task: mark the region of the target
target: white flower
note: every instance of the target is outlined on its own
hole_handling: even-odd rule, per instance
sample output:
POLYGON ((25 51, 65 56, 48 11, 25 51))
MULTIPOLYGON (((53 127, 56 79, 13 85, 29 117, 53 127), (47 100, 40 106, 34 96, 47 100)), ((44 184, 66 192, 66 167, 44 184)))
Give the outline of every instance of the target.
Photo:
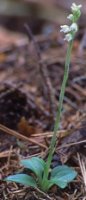
POLYGON ((76 23, 72 23, 72 25, 70 27, 70 31, 78 32, 76 31, 78 31, 78 27, 76 23))
POLYGON ((81 5, 77 5, 74 3, 72 3, 71 10, 74 12, 78 12, 76 11, 81 10, 79 9, 83 6, 81 5))
POLYGON ((80 8, 83 7, 81 5, 77 5, 74 3, 72 3, 71 10, 72 10, 72 14, 71 14, 67 17, 70 21, 71 19, 71 25, 70 26, 66 25, 61 26, 61 28, 60 32, 64 32, 65 34, 65 38, 63 39, 69 42, 74 39, 75 34, 78 30, 77 20, 78 20, 81 14, 80 8))
POLYGON ((68 19, 72 21, 74 20, 74 18, 73 14, 71 14, 67 16, 67 20, 68 19))
POLYGON ((66 34, 64 40, 68 41, 69 43, 73 38, 71 33, 67 33, 69 34, 66 34))
POLYGON ((61 32, 68 33, 70 31, 70 27, 68 25, 59 26, 61 27, 60 33, 61 32))

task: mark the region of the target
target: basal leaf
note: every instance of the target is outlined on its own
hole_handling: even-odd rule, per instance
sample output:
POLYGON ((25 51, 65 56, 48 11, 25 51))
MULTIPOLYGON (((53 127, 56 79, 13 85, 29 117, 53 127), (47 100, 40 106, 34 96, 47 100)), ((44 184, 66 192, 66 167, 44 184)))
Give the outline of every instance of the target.
POLYGON ((42 172, 44 171, 45 164, 44 160, 40 159, 42 158, 34 157, 30 158, 32 159, 21 160, 21 162, 20 162, 24 167, 29 169, 35 173, 37 177, 41 177, 42 176, 42 172))
POLYGON ((18 174, 14 175, 11 175, 4 179, 6 181, 14 182, 19 183, 24 185, 33 187, 37 187, 36 181, 33 179, 34 178, 30 176, 25 174, 18 174))
POLYGON ((56 185, 63 189, 67 186, 67 183, 63 182, 63 183, 56 179, 50 179, 48 186, 47 192, 53 185, 56 185))
POLYGON ((65 165, 61 166, 59 166, 54 168, 51 173, 50 184, 50 186, 48 187, 50 187, 54 184, 58 185, 60 188, 65 188, 69 182, 70 182, 77 176, 77 172, 70 167, 69 167, 65 165))
POLYGON ((71 169, 66 165, 58 165, 58 166, 52 169, 51 173, 51 177, 55 177, 58 173, 60 175, 61 173, 61 176, 64 171, 64 173, 67 172, 68 169, 71 169))

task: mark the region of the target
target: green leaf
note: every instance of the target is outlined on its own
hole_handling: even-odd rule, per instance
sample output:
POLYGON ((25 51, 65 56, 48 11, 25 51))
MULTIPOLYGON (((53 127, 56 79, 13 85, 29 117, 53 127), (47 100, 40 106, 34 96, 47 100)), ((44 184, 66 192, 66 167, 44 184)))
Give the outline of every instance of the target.
POLYGON ((36 176, 40 178, 42 176, 42 172, 44 171, 45 164, 44 160, 40 159, 42 158, 35 157, 30 158, 32 159, 21 160, 21 162, 20 162, 24 167, 29 169, 35 173, 36 175, 36 176))
POLYGON ((11 175, 4 179, 4 181, 7 181, 19 183, 24 185, 33 187, 37 187, 37 183, 36 182, 33 178, 33 177, 30 176, 25 174, 17 174, 15 175, 11 175))
POLYGON ((64 165, 56 167, 52 170, 51 175, 50 181, 49 188, 53 185, 55 184, 59 186, 61 188, 65 188, 69 182, 70 182, 77 176, 77 172, 70 167, 66 166, 67 165, 64 165))

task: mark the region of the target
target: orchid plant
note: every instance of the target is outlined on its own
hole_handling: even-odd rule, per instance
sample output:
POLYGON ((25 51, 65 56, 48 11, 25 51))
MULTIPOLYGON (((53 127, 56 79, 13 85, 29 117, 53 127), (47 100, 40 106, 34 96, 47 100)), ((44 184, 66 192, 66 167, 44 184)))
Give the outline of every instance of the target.
POLYGON ((48 157, 46 163, 43 159, 36 157, 32 157, 31 159, 21 160, 20 164, 29 169, 35 176, 24 174, 16 174, 11 176, 11 175, 4 179, 6 181, 12 181, 23 184, 28 186, 35 187, 39 187, 42 191, 46 192, 54 185, 56 185, 60 187, 61 188, 65 188, 69 182, 70 182, 77 176, 77 172, 73 169, 72 168, 67 166, 68 165, 60 165, 52 169, 51 170, 51 165, 53 154, 55 150, 55 148, 57 137, 57 132, 59 128, 60 121, 62 110, 63 103, 65 90, 67 81, 68 80, 69 68, 71 56, 71 52, 75 35, 78 30, 78 27, 77 22, 81 14, 80 7, 81 9, 81 5, 76 5, 74 2, 71 7, 71 12, 72 12, 67 18, 71 21, 71 25, 65 25, 61 26, 61 28, 60 32, 62 32, 65 34, 64 41, 65 39, 68 43, 68 46, 65 64, 64 75, 59 98, 59 104, 56 119, 54 128, 54 132, 50 144, 48 157))

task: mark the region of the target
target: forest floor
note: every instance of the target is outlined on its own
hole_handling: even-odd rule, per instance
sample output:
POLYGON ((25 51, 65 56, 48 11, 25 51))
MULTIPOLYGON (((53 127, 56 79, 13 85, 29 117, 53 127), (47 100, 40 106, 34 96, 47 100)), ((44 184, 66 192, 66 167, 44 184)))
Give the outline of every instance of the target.
MULTIPOLYGON (((22 34, 12 33, 1 28, 0 31, 0 179, 2 179, 10 174, 17 173, 24 170, 19 163, 20 159, 25 158, 29 158, 33 156, 40 156, 45 159, 47 155, 48 148, 53 132, 54 123, 58 104, 59 94, 64 72, 64 67, 67 45, 60 34, 57 30, 47 36, 40 35, 33 37, 33 35, 26 36, 22 34)), ((48 194, 44 194, 37 190, 13 183, 8 183, 0 180, 0 199, 7 200, 43 200, 41 199, 50 200, 86 200, 86 181, 83 176, 86 178, 86 168, 83 173, 81 167, 82 166, 86 167, 86 33, 84 28, 81 28, 76 36, 74 43, 71 60, 69 79, 67 84, 61 120, 60 124, 60 128, 57 134, 57 138, 59 142, 54 153, 52 163, 52 167, 56 167, 59 163, 64 164, 64 163, 74 168, 78 173, 77 178, 71 183, 70 183, 66 189, 61 189, 57 187, 52 187, 48 194)))

